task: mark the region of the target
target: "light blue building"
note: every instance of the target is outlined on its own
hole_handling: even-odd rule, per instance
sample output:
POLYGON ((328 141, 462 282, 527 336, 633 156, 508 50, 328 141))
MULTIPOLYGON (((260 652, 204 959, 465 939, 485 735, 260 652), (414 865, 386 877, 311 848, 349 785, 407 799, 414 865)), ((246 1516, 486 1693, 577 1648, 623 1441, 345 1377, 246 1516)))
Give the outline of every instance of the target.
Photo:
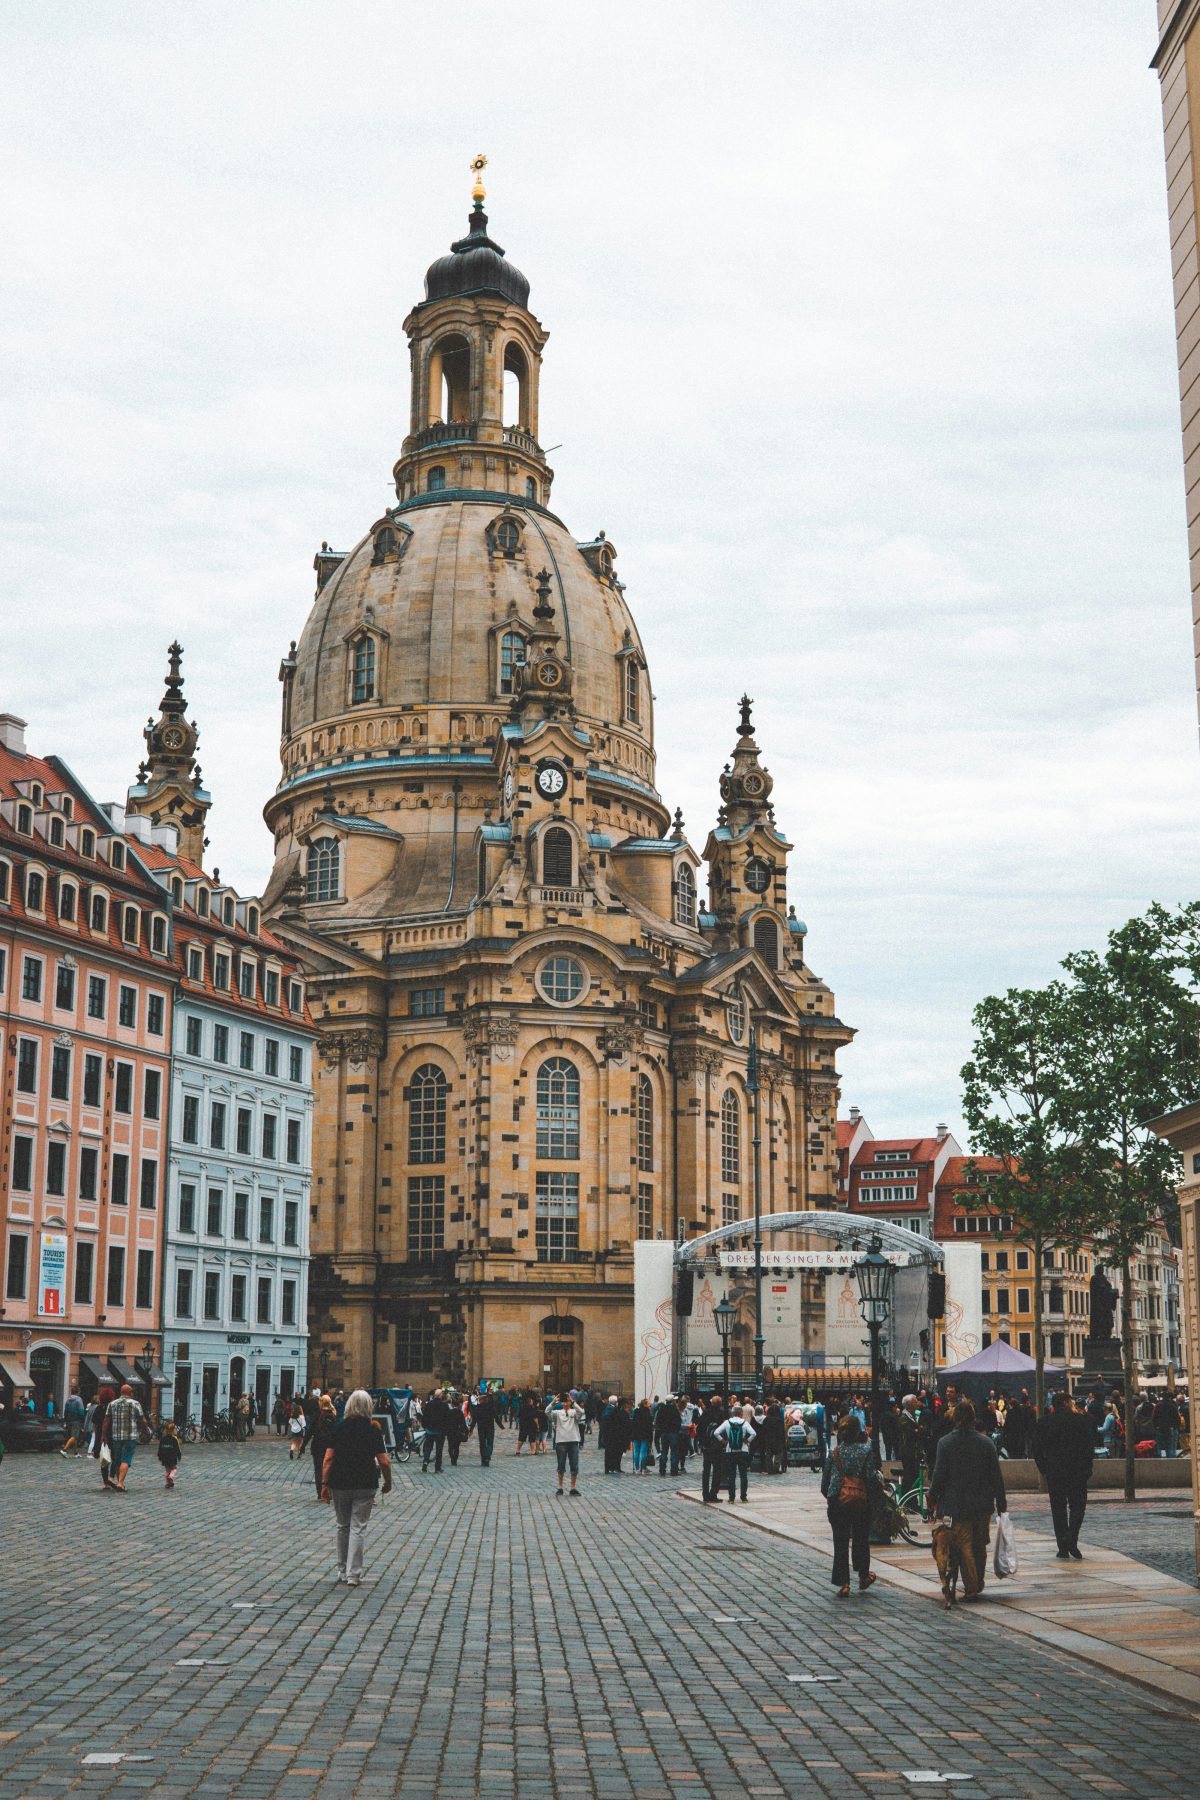
POLYGON ((269 1418, 276 1394, 303 1390, 307 1373, 307 1317, 312 1138, 312 1062, 314 1035, 306 1011, 303 982, 294 959, 262 927, 258 901, 240 899, 232 890, 176 857, 164 874, 174 896, 173 921, 179 979, 174 1008, 163 1311, 165 1369, 173 1384, 175 1418, 203 1420, 229 1408, 246 1391, 254 1396, 259 1419, 269 1418))

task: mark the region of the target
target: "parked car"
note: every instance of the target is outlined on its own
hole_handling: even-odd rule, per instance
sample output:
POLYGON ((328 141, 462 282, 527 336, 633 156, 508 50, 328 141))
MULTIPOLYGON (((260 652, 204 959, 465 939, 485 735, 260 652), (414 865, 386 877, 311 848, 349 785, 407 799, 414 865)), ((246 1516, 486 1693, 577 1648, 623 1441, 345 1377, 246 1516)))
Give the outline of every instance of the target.
POLYGON ((64 1424, 58 1420, 48 1420, 24 1411, 0 1418, 0 1438, 6 1451, 56 1451, 63 1447, 67 1434, 64 1424))

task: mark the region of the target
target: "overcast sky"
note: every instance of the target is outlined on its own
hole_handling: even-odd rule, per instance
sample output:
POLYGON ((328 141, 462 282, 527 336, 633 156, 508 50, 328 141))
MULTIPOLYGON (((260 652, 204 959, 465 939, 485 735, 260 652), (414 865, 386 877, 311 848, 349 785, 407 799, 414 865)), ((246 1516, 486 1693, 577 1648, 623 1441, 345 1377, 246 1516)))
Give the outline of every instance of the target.
POLYGON ((384 508, 408 413, 404 319, 428 264, 464 228, 473 152, 487 152, 491 229, 532 283, 531 305, 551 333, 542 380, 542 442, 555 446, 555 508, 580 539, 607 530, 646 644, 657 701, 658 786, 702 848, 746 687, 784 830, 794 843, 790 895, 809 927, 808 955, 859 1036, 842 1058, 843 1108, 857 1102, 880 1136, 956 1122, 973 1005, 983 994, 1049 978, 1060 958, 1152 901, 1196 896, 1198 775, 1169 260, 1152 1, 954 3, 526 4, 497 11, 456 4, 70 5, 7 9, 0 101, 6 279, 0 292, 4 536, 0 706, 29 718, 31 747, 62 754, 100 799, 124 794, 178 633, 213 806, 211 859, 245 892, 263 887, 271 855, 259 808, 278 777, 278 661, 308 613, 318 541, 347 547, 384 508))

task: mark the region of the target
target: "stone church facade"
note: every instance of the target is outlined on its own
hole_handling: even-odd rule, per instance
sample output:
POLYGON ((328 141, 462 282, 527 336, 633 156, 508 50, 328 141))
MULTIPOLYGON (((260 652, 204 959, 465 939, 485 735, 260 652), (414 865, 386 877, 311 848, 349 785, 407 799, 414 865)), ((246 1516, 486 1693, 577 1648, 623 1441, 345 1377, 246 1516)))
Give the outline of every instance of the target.
POLYGON ((633 1366, 633 1244, 638 1237, 693 1235, 752 1212, 754 1154, 747 1068, 752 1031, 759 1047, 762 1211, 831 1203, 836 1178, 836 1050, 851 1037, 806 961, 805 931, 788 900, 788 855, 744 700, 714 828, 699 855, 656 790, 652 697, 644 649, 605 535, 580 543, 550 508, 552 474, 538 440, 538 389, 547 334, 528 307, 529 284, 490 236, 479 184, 467 234, 428 270, 425 296, 404 321, 411 352, 411 420, 394 473, 396 502, 347 553, 321 547, 313 611, 282 664, 282 780, 264 810, 276 844, 266 917, 306 965, 317 1039, 310 1327, 332 1384, 504 1380, 630 1384, 633 1366))

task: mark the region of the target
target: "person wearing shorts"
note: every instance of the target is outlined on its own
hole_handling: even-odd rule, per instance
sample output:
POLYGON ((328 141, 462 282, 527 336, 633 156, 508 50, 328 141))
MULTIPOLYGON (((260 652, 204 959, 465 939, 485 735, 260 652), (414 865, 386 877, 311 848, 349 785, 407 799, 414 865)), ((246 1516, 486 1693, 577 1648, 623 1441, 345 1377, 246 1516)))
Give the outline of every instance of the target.
POLYGON ((580 1448, 585 1417, 584 1411, 572 1398, 569 1392, 563 1391, 550 1407, 547 1416, 554 1443, 557 1465, 557 1497, 562 1497, 565 1473, 570 1470, 569 1497, 579 1497, 577 1485, 579 1469, 580 1448))

